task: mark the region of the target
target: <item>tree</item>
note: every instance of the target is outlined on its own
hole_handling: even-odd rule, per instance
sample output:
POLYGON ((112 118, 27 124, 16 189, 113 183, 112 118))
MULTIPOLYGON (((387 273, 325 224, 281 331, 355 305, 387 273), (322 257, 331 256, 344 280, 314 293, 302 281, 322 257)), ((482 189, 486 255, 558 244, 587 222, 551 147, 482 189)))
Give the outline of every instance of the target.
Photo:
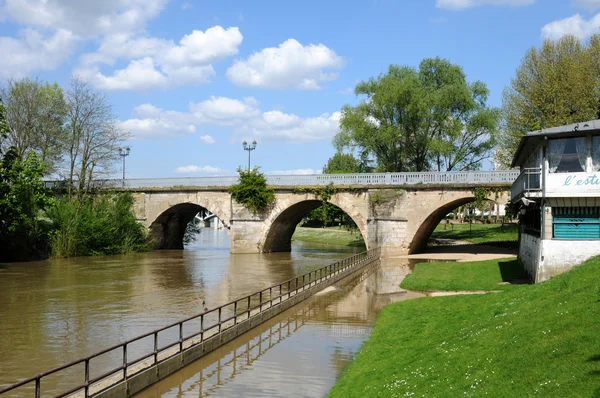
POLYGON ((417 69, 411 67, 391 65, 386 73, 356 85, 355 94, 367 96, 359 105, 343 107, 339 132, 334 139, 334 146, 340 151, 345 148, 357 149, 362 157, 374 156, 377 164, 377 170, 385 172, 400 171, 424 171, 433 168, 440 170, 464 170, 476 168, 482 160, 488 157, 494 144, 500 115, 498 110, 488 107, 486 103, 489 92, 483 82, 468 83, 461 67, 439 58, 423 60, 417 69))
MULTIPOLYGON (((5 150, 0 150, 0 248, 0 261, 7 261, 26 260, 43 255, 47 249, 48 226, 38 215, 51 201, 46 191, 42 179, 43 167, 35 152, 28 153, 24 161, 14 145, 5 150)), ((0 144, 4 144, 4 140, 9 136, 10 130, 4 116, 4 107, 0 102, 0 144)))
POLYGON ((568 35, 556 41, 545 40, 539 50, 534 47, 528 50, 510 83, 503 93, 503 110, 505 121, 500 137, 500 147, 496 154, 496 162, 502 167, 509 167, 521 137, 530 131, 590 120, 599 117, 600 102, 599 98, 600 78, 600 35, 593 36, 586 45, 575 37, 568 35))
POLYGON ((18 81, 9 80, 0 95, 4 98, 6 106, 6 115, 9 131, 5 143, 5 147, 13 146, 19 158, 24 159, 30 151, 35 151, 38 155, 44 166, 44 173, 49 174, 56 171, 58 165, 61 161, 64 147, 63 136, 63 127, 67 109, 62 89, 56 83, 52 84, 26 78, 18 81))
POLYGON ((336 152, 336 154, 328 160, 327 164, 323 168, 323 174, 328 174, 358 173, 361 172, 361 166, 358 160, 351 154, 347 154, 339 152, 336 152))
POLYGON ((112 107, 104 95, 94 90, 86 82, 74 77, 66 94, 68 110, 66 121, 66 152, 68 160, 68 189, 69 197, 72 197, 74 189, 78 198, 83 198, 93 186, 94 180, 107 175, 118 158, 118 148, 123 141, 128 138, 128 133, 119 127, 112 112, 112 107))

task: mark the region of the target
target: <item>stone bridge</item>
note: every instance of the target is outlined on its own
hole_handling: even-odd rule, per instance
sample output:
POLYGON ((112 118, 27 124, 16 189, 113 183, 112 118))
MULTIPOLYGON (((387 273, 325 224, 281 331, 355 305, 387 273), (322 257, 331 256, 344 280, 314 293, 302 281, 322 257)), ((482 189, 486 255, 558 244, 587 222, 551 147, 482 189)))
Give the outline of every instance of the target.
POLYGON ((227 189, 237 181, 237 177, 215 177, 180 179, 150 179, 117 181, 124 189, 133 192, 136 216, 149 228, 156 249, 182 249, 184 233, 188 223, 198 213, 206 209, 221 220, 231 237, 231 253, 250 253, 287 251, 291 250, 291 239, 296 227, 306 213, 323 203, 317 194, 320 186, 334 184, 335 192, 327 201, 340 208, 355 221, 368 248, 381 247, 383 256, 417 253, 423 249, 437 224, 450 212, 458 207, 474 201, 474 189, 479 187, 490 188, 488 199, 499 204, 507 203, 511 185, 518 175, 518 171, 490 171, 484 172, 411 173, 386 173, 343 175, 283 176, 268 176, 268 182, 275 190, 276 202, 272 207, 258 214, 254 214, 231 198, 227 189))

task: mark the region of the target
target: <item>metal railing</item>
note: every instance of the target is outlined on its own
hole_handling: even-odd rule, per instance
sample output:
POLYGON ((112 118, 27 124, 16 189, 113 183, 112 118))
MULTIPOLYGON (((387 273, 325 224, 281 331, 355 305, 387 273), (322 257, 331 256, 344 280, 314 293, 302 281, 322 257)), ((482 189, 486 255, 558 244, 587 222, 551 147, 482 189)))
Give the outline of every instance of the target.
POLYGON ((293 278, 220 306, 136 337, 98 352, 21 381, 0 390, 0 395, 22 388, 29 388, 29 392, 37 398, 52 393, 55 398, 73 395, 85 397, 92 396, 128 379, 176 355, 221 333, 243 321, 247 320, 273 307, 316 285, 340 274, 371 263, 380 257, 380 249, 376 248, 339 261, 297 277, 293 278), (82 383, 65 391, 42 391, 42 383, 45 379, 68 370, 72 372, 76 366, 83 367, 82 383), (101 369, 99 375, 92 377, 93 369, 92 360, 109 353, 120 353, 120 365, 109 369, 101 369), (132 356, 130 347, 149 339, 150 343, 146 348, 137 347, 136 353, 132 356), (176 335, 174 340, 160 346, 161 337, 163 338, 176 335))
POLYGON ((514 201, 531 192, 540 191, 541 189, 541 168, 524 168, 513 184, 511 188, 511 201, 514 201))
MULTIPOLYGON (((376 173, 346 174, 296 175, 266 175, 267 183, 272 186, 315 186, 332 184, 337 185, 406 185, 429 184, 512 184, 519 175, 519 170, 505 170, 501 171, 436 172, 376 173)), ((237 176, 223 176, 219 177, 160 178, 128 179, 105 180, 101 186, 131 188, 158 188, 181 187, 227 187, 235 184, 239 181, 237 176)), ((60 184, 58 181, 46 181, 46 186, 50 188, 60 184)))

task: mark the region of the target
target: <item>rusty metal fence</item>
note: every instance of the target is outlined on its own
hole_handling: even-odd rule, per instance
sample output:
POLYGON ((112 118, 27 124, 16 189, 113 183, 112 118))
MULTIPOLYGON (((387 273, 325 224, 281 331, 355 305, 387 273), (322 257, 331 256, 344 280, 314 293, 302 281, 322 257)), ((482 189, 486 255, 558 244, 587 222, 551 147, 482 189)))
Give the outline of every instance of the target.
POLYGON ((4 388, 0 389, 0 395, 32 396, 39 398, 47 396, 60 397, 90 397, 131 378, 143 371, 159 364, 180 353, 221 333, 243 321, 250 319, 310 288, 346 272, 360 268, 378 259, 380 255, 380 249, 376 248, 353 256, 253 293, 228 303, 136 337, 93 354, 31 377, 4 388), (81 380, 76 386, 68 387, 45 386, 44 381, 64 374, 75 375, 81 380), (118 365, 108 368, 93 360, 108 354, 119 357, 118 365))

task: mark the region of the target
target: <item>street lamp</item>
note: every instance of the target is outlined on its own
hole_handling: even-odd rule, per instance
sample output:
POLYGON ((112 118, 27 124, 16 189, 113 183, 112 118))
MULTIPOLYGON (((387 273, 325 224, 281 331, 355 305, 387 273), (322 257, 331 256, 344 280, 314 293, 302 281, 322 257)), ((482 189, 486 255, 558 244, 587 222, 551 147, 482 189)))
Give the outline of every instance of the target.
POLYGON ((123 157, 122 158, 122 177, 123 183, 124 185, 125 175, 125 157, 129 155, 130 151, 130 147, 128 145, 127 147, 119 148, 119 156, 123 157))
POLYGON ((244 150, 248 151, 248 172, 250 169, 250 155, 251 151, 255 150, 257 145, 257 143, 255 139, 251 144, 249 144, 245 141, 242 143, 244 150))

